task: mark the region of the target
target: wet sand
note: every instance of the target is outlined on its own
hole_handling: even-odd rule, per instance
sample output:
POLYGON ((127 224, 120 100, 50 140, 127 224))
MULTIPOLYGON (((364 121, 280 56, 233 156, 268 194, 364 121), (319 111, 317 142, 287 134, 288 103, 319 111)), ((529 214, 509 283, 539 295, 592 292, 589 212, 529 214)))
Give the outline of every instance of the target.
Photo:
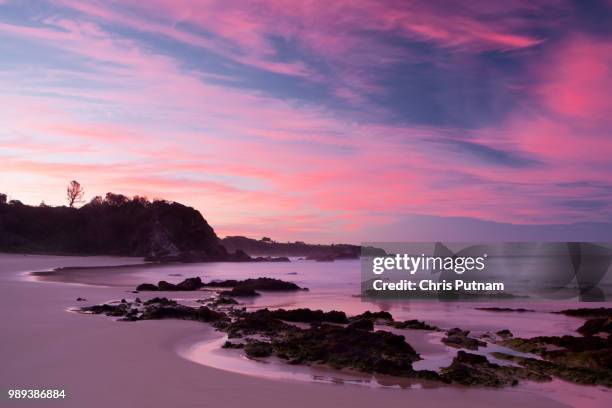
MULTIPOLYGON (((411 405, 421 407, 467 407, 482 406, 513 407, 520 405, 527 407, 557 407, 566 405, 525 390, 511 389, 496 390, 449 388, 403 390, 259 378, 209 367, 180 357, 177 351, 187 344, 219 338, 208 325, 196 322, 174 321, 117 322, 103 316, 92 316, 69 312, 69 308, 136 296, 130 293, 132 287, 112 286, 108 287, 34 281, 23 276, 23 272, 49 269, 57 266, 118 264, 140 261, 136 259, 83 258, 0 254, 0 318, 3 323, 0 358, 3 363, 0 379, 3 392, 10 388, 66 389, 67 399, 58 401, 45 401, 45 406, 92 407, 286 407, 366 407, 411 405), (76 302, 76 297, 85 297, 87 302, 76 302)), ((19 401, 14 406, 32 406, 35 402, 19 401)), ((141 292, 141 299, 152 297, 141 292)))

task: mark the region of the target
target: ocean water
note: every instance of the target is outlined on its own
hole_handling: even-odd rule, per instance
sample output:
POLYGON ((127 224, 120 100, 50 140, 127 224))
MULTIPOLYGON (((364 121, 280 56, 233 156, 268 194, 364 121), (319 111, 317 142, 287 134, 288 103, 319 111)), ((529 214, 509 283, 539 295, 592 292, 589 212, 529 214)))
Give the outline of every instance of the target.
MULTIPOLYGON (((583 307, 612 307, 612 302, 594 303, 580 302, 576 299, 551 300, 538 297, 500 300, 443 302, 436 300, 395 300, 373 301, 361 297, 361 264, 359 260, 347 260, 332 262, 318 262, 302 260, 294 260, 288 263, 211 263, 144 265, 132 265, 123 267, 73 268, 40 275, 35 279, 125 288, 125 297, 169 296, 187 305, 197 305, 196 300, 212 296, 207 291, 185 292, 143 292, 133 295, 129 292, 142 282, 155 283, 161 280, 177 283, 188 277, 199 276, 204 280, 270 277, 293 282, 310 290, 293 292, 261 292, 261 296, 240 299, 241 306, 253 310, 261 308, 292 308, 305 307, 327 311, 341 310, 352 316, 368 310, 374 311, 383 310, 392 313, 396 320, 419 319, 443 329, 457 327, 471 331, 473 336, 509 328, 516 337, 531 337, 545 335, 578 334, 574 331, 584 323, 583 319, 552 313, 563 309, 583 307), (481 307, 531 308, 534 312, 490 312, 477 309, 481 307)), ((221 332, 216 340, 186 344, 176 351, 180 356, 198 363, 243 374, 292 381, 330 382, 375 387, 436 388, 441 385, 409 381, 388 377, 336 371, 321 367, 291 366, 275 359, 256 361, 247 359, 240 350, 225 350, 220 347, 226 340, 221 332)), ((556 380, 550 383, 522 383, 516 391, 543 394, 563 402, 569 402, 574 406, 607 406, 612 400, 611 392, 603 387, 587 387, 556 380)), ((376 329, 390 330, 402 334, 421 356, 422 360, 414 364, 416 369, 436 369, 449 365, 458 350, 440 343, 444 333, 418 330, 397 330, 382 325, 376 329)), ((495 359, 489 353, 496 351, 518 354, 514 351, 491 344, 475 352, 487 356, 491 361, 501 364, 509 364, 495 359)))

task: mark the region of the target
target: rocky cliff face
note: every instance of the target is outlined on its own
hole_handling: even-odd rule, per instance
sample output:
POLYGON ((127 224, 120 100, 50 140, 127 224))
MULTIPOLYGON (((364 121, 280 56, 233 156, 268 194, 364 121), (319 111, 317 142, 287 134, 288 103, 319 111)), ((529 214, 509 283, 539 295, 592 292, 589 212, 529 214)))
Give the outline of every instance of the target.
POLYGON ((143 256, 149 260, 164 261, 193 261, 250 260, 248 256, 241 252, 230 254, 223 246, 212 228, 197 210, 178 203, 163 201, 148 201, 141 198, 129 199, 121 195, 107 194, 106 198, 97 198, 81 208, 55 207, 44 206, 36 207, 16 203, 0 205, 0 250, 14 252, 33 252, 65 254, 143 256))

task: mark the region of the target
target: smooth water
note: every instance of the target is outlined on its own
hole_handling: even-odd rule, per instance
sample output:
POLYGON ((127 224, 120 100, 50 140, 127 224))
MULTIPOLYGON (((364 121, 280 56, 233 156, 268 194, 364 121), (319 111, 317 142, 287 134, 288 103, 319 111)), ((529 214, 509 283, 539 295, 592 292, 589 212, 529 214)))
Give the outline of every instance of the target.
MULTIPOLYGON (((516 299, 481 301, 442 302, 435 300, 405 300, 371 301, 360 297, 361 264, 359 260, 324 262, 294 260, 288 263, 213 263, 148 265, 134 265, 123 267, 71 268, 38 275, 36 279, 44 281, 56 281, 126 288, 127 293, 143 282, 156 283, 161 280, 177 283, 188 277, 199 276, 204 280, 270 277, 293 282, 310 291, 284 292, 262 292, 260 297, 239 299, 242 307, 249 309, 307 307, 313 309, 345 311, 349 316, 367 311, 385 310, 393 314, 395 320, 419 319, 443 329, 458 327, 472 331, 473 336, 508 328, 516 337, 532 337, 542 335, 576 334, 575 330, 584 323, 583 319, 552 313, 563 309, 583 307, 611 307, 612 302, 598 303, 587 303, 571 300, 516 299), (493 312, 476 310, 481 307, 533 308, 534 312, 493 312)), ((247 359, 240 350, 225 350, 220 347, 226 339, 220 336, 217 340, 190 344, 177 351, 183 357, 205 365, 249 375, 285 380, 344 383, 377 387, 388 386, 407 388, 437 388, 440 384, 428 384, 387 377, 332 370, 322 367, 291 366, 275 359, 256 361, 247 359)), ((603 387, 587 387, 556 380, 550 383, 521 383, 520 390, 542 394, 576 406, 606 406, 611 399, 610 392, 603 387)), ((444 333, 416 330, 399 330, 381 326, 376 329, 389 330, 403 335, 423 359, 413 364, 416 369, 438 369, 449 365, 458 350, 440 343, 444 333)), ((213 293, 204 290, 193 292, 143 292, 133 295, 126 293, 126 297, 169 296, 187 305, 197 305, 196 300, 210 297, 213 293)), ((487 355, 490 361, 500 364, 509 363, 495 360, 489 353, 496 351, 517 354, 513 351, 490 343, 488 347, 480 348, 476 353, 487 355)))

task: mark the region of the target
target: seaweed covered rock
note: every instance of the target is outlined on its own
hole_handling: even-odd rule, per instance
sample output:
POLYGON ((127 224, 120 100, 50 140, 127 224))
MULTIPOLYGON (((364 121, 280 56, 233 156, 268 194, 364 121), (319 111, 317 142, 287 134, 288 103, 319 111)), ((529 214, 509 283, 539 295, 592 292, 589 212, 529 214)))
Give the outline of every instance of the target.
POLYGON ((605 339, 597 336, 579 337, 569 336, 540 336, 528 339, 522 338, 505 339, 499 343, 502 345, 520 351, 539 355, 546 360, 559 365, 581 368, 600 370, 608 370, 612 371, 612 338, 605 339))
POLYGON ((513 333, 509 330, 507 329, 503 329, 496 332, 497 335, 503 338, 508 338, 513 337, 513 333))
POLYGON ((500 387, 508 385, 517 385, 520 379, 525 379, 537 381, 543 381, 550 380, 550 377, 537 372, 518 367, 502 366, 489 362, 485 356, 474 354, 459 350, 451 365, 442 369, 440 374, 442 379, 447 382, 458 383, 464 385, 477 386, 500 387))
POLYGON ((245 354, 250 358, 261 358, 270 356, 273 352, 273 348, 271 343, 267 342, 259 341, 249 341, 244 347, 245 354))
POLYGON ((470 332, 462 330, 458 328, 454 328, 447 331, 447 336, 441 340, 443 343, 449 346, 457 348, 465 348, 471 350, 476 350, 480 347, 485 347, 487 346, 486 342, 473 338, 468 336, 470 332))
POLYGON ((227 325, 225 329, 228 333, 228 337, 241 337, 245 335, 262 334, 273 336, 280 335, 289 330, 293 330, 298 329, 294 326, 283 322, 271 314, 269 310, 265 309, 261 309, 254 312, 244 312, 237 315, 236 319, 227 325))
POLYGON ((532 373, 536 373, 543 376, 553 376, 568 381, 580 384, 589 385, 603 385, 608 387, 612 387, 612 370, 606 369, 598 369, 560 364, 554 362, 496 352, 492 353, 495 358, 507 360, 521 365, 532 373))
POLYGON ((307 364, 314 363, 325 364, 337 369, 349 368, 364 372, 413 377, 417 375, 412 366, 412 362, 419 360, 419 356, 416 352, 405 340, 404 336, 382 331, 373 332, 323 324, 306 330, 292 330, 272 341, 274 352, 278 357, 289 360, 297 364, 307 364))
POLYGON ((142 314, 141 320, 156 319, 171 319, 192 320, 206 322, 214 322, 225 318, 224 314, 213 310, 205 306, 201 306, 197 308, 190 307, 182 305, 176 305, 174 306, 159 306, 149 307, 144 310, 142 314))

